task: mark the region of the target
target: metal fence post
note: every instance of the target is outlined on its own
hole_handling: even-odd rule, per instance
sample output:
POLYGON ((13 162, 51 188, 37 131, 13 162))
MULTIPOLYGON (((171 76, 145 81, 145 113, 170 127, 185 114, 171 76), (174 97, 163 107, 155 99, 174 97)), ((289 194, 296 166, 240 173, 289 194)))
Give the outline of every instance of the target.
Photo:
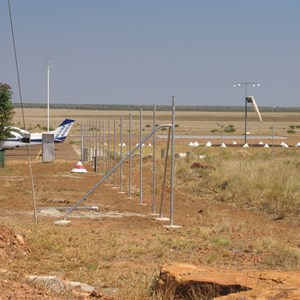
MULTIPOLYGON (((153 188, 152 211, 152 215, 158 215, 156 212, 156 134, 154 131, 153 138, 153 188)), ((156 105, 154 102, 153 107, 153 131, 156 127, 156 105)))
MULTIPOLYGON (((120 160, 122 160, 123 156, 123 116, 120 116, 120 160)), ((124 193, 123 190, 123 164, 121 164, 120 167, 120 189, 119 193, 124 193)))
MULTIPOLYGON (((114 143, 113 147, 114 157, 114 168, 116 165, 116 118, 113 119, 114 123, 114 143)), ((113 188, 116 189, 116 170, 114 170, 113 183, 113 188)))
POLYGON ((103 156, 103 170, 102 174, 105 175, 106 173, 106 168, 105 164, 106 160, 105 155, 105 122, 103 119, 102 124, 102 140, 103 156))
MULTIPOLYGON (((129 160, 129 199, 132 199, 132 155, 130 155, 129 160)), ((129 153, 131 153, 132 149, 132 116, 130 112, 129 117, 129 142, 128 140, 129 146, 129 153)))
MULTIPOLYGON (((108 172, 110 172, 110 159, 111 161, 110 152, 110 121, 109 119, 107 125, 108 129, 107 127, 108 133, 108 140, 107 144, 108 152, 108 158, 107 156, 108 162, 108 172)), ((108 179, 108 184, 110 184, 110 176, 108 179)))
POLYGON ((174 225, 174 174, 175 168, 174 170, 174 165, 175 159, 174 161, 175 153, 175 97, 173 94, 172 99, 172 130, 171 149, 171 179, 170 186, 171 184, 170 198, 170 225, 165 227, 176 228, 178 228, 182 226, 174 225))
POLYGON ((139 142, 141 147, 140 148, 140 193, 139 198, 140 202, 139 202, 142 206, 143 202, 143 184, 142 167, 143 162, 142 153, 142 146, 143 148, 142 139, 142 107, 140 110, 140 142, 139 142))

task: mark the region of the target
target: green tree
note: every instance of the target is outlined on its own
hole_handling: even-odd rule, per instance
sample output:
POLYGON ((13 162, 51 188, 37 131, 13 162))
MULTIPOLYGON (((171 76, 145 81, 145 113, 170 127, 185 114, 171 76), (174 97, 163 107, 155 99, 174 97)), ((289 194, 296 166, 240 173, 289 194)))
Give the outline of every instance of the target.
POLYGON ((0 83, 0 141, 6 139, 10 134, 10 126, 12 125, 12 121, 14 114, 14 108, 12 104, 12 93, 11 88, 8 84, 4 83, 0 83))

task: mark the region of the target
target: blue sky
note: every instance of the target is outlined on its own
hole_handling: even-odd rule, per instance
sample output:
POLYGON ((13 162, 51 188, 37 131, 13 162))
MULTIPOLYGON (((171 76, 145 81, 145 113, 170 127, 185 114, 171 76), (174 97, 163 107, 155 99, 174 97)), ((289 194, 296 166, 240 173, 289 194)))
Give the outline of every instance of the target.
MULTIPOLYGON (((181 105, 244 105, 244 87, 232 88, 235 82, 256 81, 262 83, 259 88, 248 87, 248 94, 253 95, 258 103, 263 106, 300 106, 299 80, 300 68, 300 1, 245 1, 199 1, 179 0, 175 1, 143 0, 137 1, 121 0, 117 1, 85 0, 10 0, 20 73, 23 101, 34 103, 47 103, 47 60, 50 56, 54 70, 50 75, 50 103, 130 104, 170 104, 172 94, 176 94, 176 104, 181 105)), ((19 97, 7 0, 0 0, 0 81, 8 83, 13 87, 15 102, 19 102, 19 97)))

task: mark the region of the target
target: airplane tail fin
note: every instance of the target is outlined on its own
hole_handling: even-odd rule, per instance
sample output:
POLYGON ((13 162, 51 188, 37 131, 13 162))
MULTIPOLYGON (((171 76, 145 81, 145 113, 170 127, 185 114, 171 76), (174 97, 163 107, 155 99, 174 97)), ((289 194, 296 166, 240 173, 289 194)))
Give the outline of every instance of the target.
POLYGON ((53 133, 54 133, 54 141, 57 142, 64 142, 64 141, 68 135, 75 121, 76 120, 69 119, 65 119, 53 133))

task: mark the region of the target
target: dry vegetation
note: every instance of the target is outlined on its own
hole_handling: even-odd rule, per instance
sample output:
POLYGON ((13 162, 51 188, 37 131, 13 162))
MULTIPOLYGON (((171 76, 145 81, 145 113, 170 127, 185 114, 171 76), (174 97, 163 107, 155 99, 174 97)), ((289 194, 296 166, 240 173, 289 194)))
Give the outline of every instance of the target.
POLYGON ((197 179, 194 175, 202 177, 198 181, 197 188, 193 187, 191 194, 201 190, 205 187, 209 187, 217 192, 222 191, 218 199, 223 202, 234 204, 236 207, 240 208, 263 211, 265 213, 288 218, 295 218, 294 221, 299 223, 300 205, 300 183, 298 179, 300 172, 300 166, 299 149, 295 148, 289 150, 278 148, 269 150, 258 148, 249 150, 225 149, 214 149, 208 150, 202 148, 196 152, 206 155, 205 168, 200 168, 197 174, 189 169, 189 166, 184 163, 179 167, 180 178, 185 179, 187 182, 191 180, 190 176, 194 177, 193 180, 197 179))
MULTIPOLYGON (((193 158, 189 161, 182 159, 176 160, 175 211, 175 223, 184 226, 178 229, 167 229, 158 221, 152 220, 151 209, 151 160, 144 163, 145 202, 148 206, 137 205, 138 199, 130 200, 106 186, 101 186, 88 200, 86 204, 98 204, 101 211, 130 211, 141 215, 120 218, 76 219, 71 217, 72 225, 68 227, 56 227, 52 217, 39 217, 40 225, 33 225, 28 172, 25 163, 8 160, 7 167, 0 170, 1 186, 1 224, 24 237, 28 251, 2 261, 2 267, 12 271, 11 279, 22 282, 23 276, 27 274, 53 275, 90 284, 110 295, 122 299, 164 299, 163 295, 153 294, 153 288, 161 266, 167 262, 180 261, 202 265, 245 268, 291 270, 300 271, 300 238, 299 234, 300 190, 299 176, 300 172, 299 148, 284 149, 277 147, 268 149, 260 148, 207 148, 200 146, 192 149, 196 155, 206 155, 205 161, 193 158), (197 168, 190 168, 195 161, 197 168)), ((33 169, 35 179, 38 207, 69 205, 80 198, 99 178, 99 174, 90 173, 80 176, 67 177, 77 160, 66 159, 52 164, 34 164, 33 169)), ((242 132, 243 117, 238 116, 236 121, 226 113, 220 116, 215 113, 178 113, 178 132, 209 134, 217 120, 229 124, 234 124, 242 132)), ((64 117, 74 118, 78 123, 72 132, 66 147, 78 142, 80 123, 92 118, 107 118, 116 115, 94 111, 71 111, 67 117, 64 111, 56 110, 52 112, 54 128, 64 117)), ((298 116, 287 114, 279 118, 277 113, 275 117, 265 116, 269 123, 257 129, 259 133, 266 131, 271 123, 278 128, 288 127, 290 123, 299 124, 298 116)), ((43 122, 41 111, 29 110, 27 114, 29 126, 34 128, 43 122)), ((157 166, 158 182, 157 200, 160 201, 163 164, 159 161, 157 166)), ((187 147, 187 140, 176 142, 176 152, 184 152, 191 149, 187 147)), ((158 117, 161 124, 170 117, 164 112, 158 117)), ((146 113, 145 124, 151 124, 151 113, 146 113)), ((138 159, 134 164, 134 174, 138 173, 138 159)), ((166 145, 160 140, 157 152, 166 145)), ((124 185, 128 181, 125 164, 124 185)), ((72 296, 67 294, 59 296, 69 300, 72 296)), ((138 179, 134 184, 138 195, 138 179)), ((296 141, 299 136, 293 135, 292 142, 296 141)), ((91 172, 91 166, 87 163, 86 168, 91 172)), ((163 211, 168 212, 168 202, 163 211)), ((15 124, 20 122, 17 114, 15 124)))
MULTIPOLYGON (((213 131, 216 135, 220 135, 220 125, 226 127, 233 125, 236 131, 231 134, 239 135, 244 133, 244 112, 186 112, 178 111, 176 114, 176 132, 183 135, 198 134, 211 134, 213 131)), ((259 122, 254 112, 248 112, 248 128, 252 135, 264 134, 268 135, 272 135, 272 126, 274 135, 287 136, 292 139, 300 137, 300 114, 291 112, 290 113, 278 112, 267 112, 263 113, 263 123, 259 122), (291 125, 294 129, 294 134, 288 134, 291 125)), ((70 109, 67 116, 64 109, 53 109, 51 112, 51 125, 53 129, 67 117, 77 120, 72 134, 80 131, 80 125, 92 120, 112 120, 114 117, 118 119, 122 114, 125 124, 128 119, 129 111, 110 111, 88 110, 82 110, 70 109)), ((24 108, 26 124, 26 128, 35 131, 41 131, 41 128, 46 128, 47 124, 47 114, 45 109, 36 109, 24 108)), ((143 125, 145 132, 149 132, 152 128, 152 111, 145 111, 143 114, 143 125)), ((157 123, 162 124, 171 122, 170 112, 164 111, 157 111, 157 123)), ((132 111, 133 127, 137 132, 139 129, 139 111, 132 111)), ((23 126, 21 114, 21 110, 17 107, 14 122, 15 126, 23 126)))

